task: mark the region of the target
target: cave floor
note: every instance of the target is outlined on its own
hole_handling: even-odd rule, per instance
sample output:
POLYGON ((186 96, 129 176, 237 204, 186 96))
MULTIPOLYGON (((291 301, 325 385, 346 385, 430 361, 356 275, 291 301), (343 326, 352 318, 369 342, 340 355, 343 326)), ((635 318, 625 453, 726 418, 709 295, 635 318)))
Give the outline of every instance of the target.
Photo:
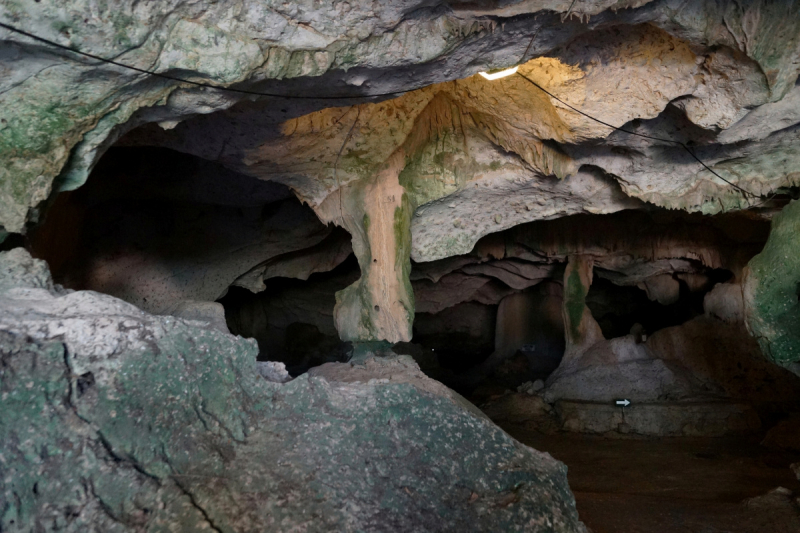
POLYGON ((792 490, 796 499, 800 491, 800 484, 788 466, 800 460, 799 455, 768 451, 759 445, 759 437, 631 439, 609 439, 601 437, 572 434, 544 435, 522 425, 505 424, 503 428, 520 441, 538 450, 547 452, 568 466, 568 477, 582 521, 595 533, 800 533, 800 513, 797 503, 785 496, 766 499, 746 504, 742 500, 762 495, 779 486, 792 490))

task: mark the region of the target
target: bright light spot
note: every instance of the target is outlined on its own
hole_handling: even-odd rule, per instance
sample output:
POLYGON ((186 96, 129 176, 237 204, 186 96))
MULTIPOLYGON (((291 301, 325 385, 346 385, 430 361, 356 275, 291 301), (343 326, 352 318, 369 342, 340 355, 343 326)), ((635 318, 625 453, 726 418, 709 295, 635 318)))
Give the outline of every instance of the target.
POLYGON ((480 72, 479 74, 483 77, 488 80, 494 80, 509 76, 517 72, 518 66, 513 67, 493 72, 480 72))

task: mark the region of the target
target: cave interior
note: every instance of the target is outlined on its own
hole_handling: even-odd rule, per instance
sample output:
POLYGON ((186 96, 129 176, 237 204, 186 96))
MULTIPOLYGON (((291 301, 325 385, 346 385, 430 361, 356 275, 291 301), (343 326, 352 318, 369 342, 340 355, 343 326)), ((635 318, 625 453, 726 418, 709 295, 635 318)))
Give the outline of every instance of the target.
MULTIPOLYGON (((124 119, 52 136, 72 142, 56 172, 21 148, 2 152, 20 177, 33 171, 24 201, 1 190, 0 260, 16 261, 0 279, 0 335, 4 376, 37 374, 14 359, 61 342, 68 371, 53 374, 41 390, 66 379, 63 421, 44 430, 90 422, 111 436, 74 437, 114 469, 132 463, 129 485, 147 495, 174 494, 216 531, 290 531, 299 512, 313 511, 309 531, 489 531, 496 515, 509 530, 578 533, 800 532, 800 171, 800 28, 798 7, 718 7, 738 2, 700 2, 692 9, 678 2, 554 2, 546 9, 512 2, 424 2, 353 36, 353 47, 334 49, 312 25, 361 8, 305 19, 294 10, 280 15, 295 22, 299 49, 266 52, 251 64, 235 54, 250 49, 220 28, 207 39, 187 14, 182 20, 192 38, 168 77, 83 72, 84 100, 100 81, 132 91, 101 115, 126 112, 124 119), (164 410, 198 417, 192 433, 166 435, 154 397, 180 405, 164 410), (349 483, 361 469, 392 487, 349 498, 336 482, 349 483), (257 462, 254 475, 282 496, 261 508, 251 502, 246 470, 257 462), (453 460, 462 474, 442 475, 436 459, 471 435, 453 420, 478 433, 453 460), (173 392, 144 365, 186 363, 173 392), (332 453, 340 441, 364 451, 364 466, 358 451, 330 459, 333 466, 305 463, 332 453), (423 457, 409 469, 432 482, 396 481, 413 457, 423 457), (314 487, 314 505, 298 503, 299 479, 314 487), (126 401, 122 423, 103 401, 126 401), (503 443, 490 468, 482 445, 503 443), (91 316, 88 327, 75 325, 72 307, 91 316), (516 460, 525 482, 502 477, 516 460), (215 72, 211 84, 185 81, 207 70, 215 72), (528 512, 540 517, 536 527, 516 529, 528 512), (209 467, 211 481, 184 481, 209 467), (50 311, 48 299, 77 299, 50 311), (282 504, 292 518, 276 526, 282 504), (431 495, 443 486, 442 508, 431 495), (157 435, 143 445, 133 434, 157 435), (246 375, 255 357, 256 383, 246 375), (492 80, 484 71, 511 74, 492 80)), ((93 487, 38 532, 97 518, 87 501, 101 501, 107 519, 134 531, 155 530, 151 509, 173 509, 127 493, 110 505, 93 487)), ((0 528, 40 520, 49 502, 33 477, 25 501, 0 493, 0 528)), ((43 51, 0 34, 0 43, 20 66, 43 51)), ((22 450, 26 441, 11 429, 5 447, 22 450)), ((50 391, 24 405, 58 397, 50 391)))

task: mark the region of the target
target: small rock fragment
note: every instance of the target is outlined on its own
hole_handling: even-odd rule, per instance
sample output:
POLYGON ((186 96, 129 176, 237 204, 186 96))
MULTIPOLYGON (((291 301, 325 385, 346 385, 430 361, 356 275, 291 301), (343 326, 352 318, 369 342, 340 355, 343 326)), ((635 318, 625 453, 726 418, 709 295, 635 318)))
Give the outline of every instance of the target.
POLYGON ((256 364, 259 375, 268 381, 278 383, 286 383, 292 379, 286 370, 284 363, 272 361, 258 361, 256 364))

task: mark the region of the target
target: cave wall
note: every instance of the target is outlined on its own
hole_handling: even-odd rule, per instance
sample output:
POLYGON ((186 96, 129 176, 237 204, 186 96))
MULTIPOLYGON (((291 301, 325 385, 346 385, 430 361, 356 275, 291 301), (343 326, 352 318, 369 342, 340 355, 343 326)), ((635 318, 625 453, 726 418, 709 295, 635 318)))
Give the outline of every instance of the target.
POLYGON ((528 346, 548 342, 565 356, 544 383, 523 384, 521 393, 558 430, 681 435, 714 435, 758 429, 771 409, 796 408, 800 381, 776 362, 798 370, 797 196, 800 177, 800 1, 568 0, 324 2, 131 0, 0 1, 0 386, 4 400, 2 460, 11 481, 0 492, 0 530, 152 530, 159 529, 482 530, 583 532, 562 465, 515 442, 453 392, 423 375, 413 356, 465 390, 490 378, 504 390, 536 375, 528 346), (663 307, 687 305, 667 323, 603 329, 596 308, 620 309, 591 287, 600 280, 663 307), (275 357, 292 365, 293 374, 327 362, 287 384, 264 381, 273 373, 289 381, 275 357), (610 403, 622 394, 644 405, 627 419, 610 403), (514 65, 518 74, 492 82, 478 75, 481 71, 514 65), (19 244, 48 262, 60 286, 19 244))
POLYGON ((776 362, 786 364, 797 363, 800 359, 800 279, 798 272, 800 258, 797 253, 798 239, 800 232, 800 203, 794 201, 773 219, 771 232, 763 251, 749 263, 744 286, 744 297, 746 322, 749 330, 758 341, 764 353, 776 362))
POLYGON ((498 308, 493 358, 500 360, 507 359, 519 350, 523 351, 528 360, 525 371, 532 370, 541 377, 547 375, 558 366, 565 352, 565 334, 563 318, 561 314, 563 295, 563 287, 556 282, 550 281, 523 292, 510 295, 503 299, 498 308))
POLYGON ((37 256, 49 260, 58 282, 75 289, 89 289, 113 295, 151 312, 162 314, 171 312, 182 301, 214 301, 221 297, 240 275, 266 260, 315 246, 330 236, 332 229, 322 224, 311 210, 302 206, 284 186, 252 179, 190 156, 162 149, 115 148, 108 154, 84 187, 58 199, 48 214, 52 219, 31 234, 31 246, 37 256))
POLYGON ((414 308, 407 260, 428 261, 467 253, 482 236, 528 222, 583 212, 609 213, 650 204, 708 214, 761 206, 765 195, 796 184, 796 118, 798 31, 797 2, 764 3, 651 1, 619 4, 606 1, 491 4, 391 2, 365 6, 279 6, 267 1, 244 0, 228 5, 112 2, 90 13, 62 10, 49 0, 32 5, 2 5, 5 19, 56 42, 172 76, 251 92, 226 92, 89 61, 2 28, 0 36, 10 51, 1 61, 11 73, 0 93, 3 109, 2 223, 5 231, 18 233, 39 222, 52 196, 82 185, 102 154, 117 140, 128 146, 163 146, 211 160, 230 170, 287 185, 323 219, 348 229, 363 275, 340 297, 337 314, 340 333, 349 340, 409 340, 414 308), (519 64, 520 75, 492 82, 473 75, 481 69, 519 64), (643 134, 691 144, 691 155, 679 144, 628 135, 591 120, 587 114, 643 134), (252 92, 293 95, 295 100, 256 95, 252 92), (692 153, 726 181, 715 177, 692 153), (387 94, 381 102, 368 94, 387 94))

